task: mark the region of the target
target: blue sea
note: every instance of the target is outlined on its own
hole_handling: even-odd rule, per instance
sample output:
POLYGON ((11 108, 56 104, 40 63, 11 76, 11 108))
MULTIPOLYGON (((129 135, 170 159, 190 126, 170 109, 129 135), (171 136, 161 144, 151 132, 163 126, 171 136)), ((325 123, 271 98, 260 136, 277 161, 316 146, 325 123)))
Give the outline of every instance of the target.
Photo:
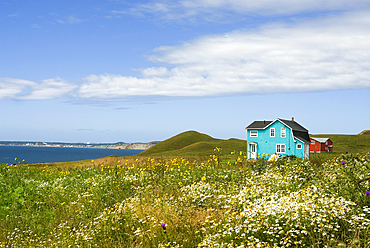
POLYGON ((15 163, 15 158, 19 161, 25 160, 24 164, 25 163, 39 163, 62 162, 95 159, 111 155, 126 156, 136 155, 144 150, 117 149, 86 148, 78 148, 56 147, 41 147, 19 146, 0 146, 0 164, 11 164, 15 163))

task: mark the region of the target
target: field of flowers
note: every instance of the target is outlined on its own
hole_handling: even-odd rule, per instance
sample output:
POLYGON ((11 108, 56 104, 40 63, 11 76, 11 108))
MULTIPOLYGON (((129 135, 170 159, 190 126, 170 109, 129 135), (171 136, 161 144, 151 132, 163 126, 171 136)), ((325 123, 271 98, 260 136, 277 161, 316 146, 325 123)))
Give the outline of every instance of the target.
POLYGON ((178 158, 143 158, 134 160, 130 158, 115 158, 114 162, 99 164, 95 161, 87 162, 84 168, 74 168, 64 169, 50 166, 10 165, 0 165, 0 247, 370 247, 370 154, 343 154, 318 166, 306 160, 290 159, 269 162, 262 158, 248 162, 242 152, 225 155, 218 148, 213 155, 201 160, 178 158))

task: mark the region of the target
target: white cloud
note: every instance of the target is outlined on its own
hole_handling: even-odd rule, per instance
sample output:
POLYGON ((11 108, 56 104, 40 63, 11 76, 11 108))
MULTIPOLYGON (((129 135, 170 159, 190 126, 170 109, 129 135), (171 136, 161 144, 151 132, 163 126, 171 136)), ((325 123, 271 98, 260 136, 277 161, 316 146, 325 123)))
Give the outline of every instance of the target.
POLYGON ((118 75, 91 75, 84 78, 86 83, 81 86, 79 90, 79 96, 85 98, 115 98, 133 96, 151 96, 155 95, 166 96, 200 96, 209 95, 207 91, 208 83, 203 82, 204 78, 200 78, 183 71, 177 71, 177 69, 173 69, 167 73, 161 75, 161 77, 151 75, 149 78, 143 78, 129 77, 118 75))
POLYGON ((157 48, 150 58, 153 62, 169 64, 171 69, 164 67, 152 67, 141 70, 141 77, 127 77, 119 75, 91 75, 84 78, 85 82, 79 89, 80 97, 113 98, 140 95, 189 96, 203 96, 242 93, 258 93, 326 90, 370 87, 370 14, 366 12, 356 13, 308 22, 289 27, 281 25, 267 26, 257 31, 251 32, 235 32, 222 35, 206 36, 178 46, 165 46, 157 48))
POLYGON ((54 78, 56 79, 47 79, 43 80, 41 84, 34 85, 30 94, 25 95, 21 97, 19 97, 20 99, 29 100, 35 100, 52 99, 61 97, 67 94, 72 92, 73 90, 77 88, 77 86, 76 85, 66 81, 59 78, 54 78))
POLYGON ((296 15, 294 14, 322 11, 339 11, 362 10, 370 7, 370 2, 367 0, 355 0, 351 1, 345 0, 247 0, 185 0, 181 1, 171 0, 161 1, 153 1, 142 4, 138 4, 134 7, 128 10, 122 11, 115 11, 115 13, 139 15, 144 16, 148 14, 152 14, 160 18, 172 20, 182 20, 197 17, 205 19, 212 19, 213 21, 221 16, 231 17, 227 12, 230 11, 234 14, 238 13, 246 15, 256 16, 296 15))
POLYGON ((41 82, 43 83, 38 83, 26 80, 19 79, 13 78, 0 78, 0 99, 10 99, 33 100, 39 100, 52 99, 60 97, 72 92, 77 86, 74 84, 66 81, 59 78, 51 79, 46 79, 41 82))
POLYGON ((0 78, 0 99, 51 99, 71 95, 83 98, 121 98, 133 96, 183 96, 188 97, 248 93, 292 92, 301 91, 329 90, 370 87, 370 11, 363 11, 329 17, 325 19, 313 20, 290 25, 273 23, 252 31, 239 31, 220 35, 204 36, 177 46, 166 46, 158 47, 148 59, 160 66, 139 69, 140 76, 136 77, 109 74, 99 75, 90 75, 82 78, 83 82, 80 86, 58 78, 44 80, 40 83, 20 79, 0 78))
POLYGON ((19 95, 23 93, 28 90, 27 89, 36 85, 36 83, 27 80, 12 78, 0 78, 0 99, 3 99, 14 98, 18 95, 19 95))

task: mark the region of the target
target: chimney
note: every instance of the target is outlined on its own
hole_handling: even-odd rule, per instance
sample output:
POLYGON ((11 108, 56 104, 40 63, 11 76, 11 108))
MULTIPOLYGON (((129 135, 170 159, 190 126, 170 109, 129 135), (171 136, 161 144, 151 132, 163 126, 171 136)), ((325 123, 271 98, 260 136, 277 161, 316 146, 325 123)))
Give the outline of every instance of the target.
POLYGON ((292 121, 294 121, 294 117, 292 117, 292 121))

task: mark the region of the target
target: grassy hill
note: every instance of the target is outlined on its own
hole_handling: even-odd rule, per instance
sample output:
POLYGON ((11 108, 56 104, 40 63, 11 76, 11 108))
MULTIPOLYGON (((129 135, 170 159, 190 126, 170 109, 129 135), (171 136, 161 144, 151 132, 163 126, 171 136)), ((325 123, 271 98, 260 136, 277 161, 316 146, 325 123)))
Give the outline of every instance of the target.
POLYGON ((358 135, 370 135, 370 130, 365 130, 363 131, 358 135))
POLYGON ((194 131, 186 131, 188 132, 181 133, 173 137, 161 142, 137 155, 135 156, 181 156, 206 155, 213 154, 216 147, 222 148, 222 153, 227 154, 233 151, 245 151, 246 147, 246 142, 242 140, 235 139, 231 139, 225 140, 212 138, 211 136, 194 131))
POLYGON ((351 153, 365 153, 370 152, 370 133, 363 132, 358 135, 346 135, 330 134, 310 135, 310 137, 325 138, 330 138, 333 142, 333 152, 336 153, 343 153, 347 151, 351 153))
MULTIPOLYGON (((181 133, 173 137, 161 142, 139 154, 135 156, 203 156, 213 154, 216 147, 222 148, 222 153, 226 155, 233 151, 246 151, 246 141, 237 139, 227 139, 229 140, 216 139, 208 135, 193 131, 186 131, 188 132, 181 133)), ((351 153, 365 153, 370 152, 370 131, 367 130, 357 135, 320 134, 311 134, 310 137, 326 137, 331 139, 334 144, 334 153, 327 154, 328 158, 332 157, 347 151, 351 153)))
MULTIPOLYGON (((179 156, 183 157, 198 156, 208 156, 215 153, 214 149, 217 147, 222 149, 222 155, 228 155, 233 151, 237 152, 242 151, 246 151, 246 141, 233 138, 226 140, 212 138, 211 136, 194 131, 186 131, 164 141, 159 142, 150 148, 136 155, 126 157, 125 159, 130 161, 140 157, 167 156, 179 156)), ((347 151, 350 153, 365 153, 370 152, 370 137, 369 132, 362 132, 358 135, 319 134, 312 134, 309 136, 313 137, 330 138, 334 144, 334 152, 330 153, 311 153, 311 158, 316 164, 320 164, 347 151)), ((116 156, 110 156, 105 158, 95 159, 93 163, 89 160, 82 161, 66 162, 48 164, 56 167, 65 168, 70 168, 91 166, 98 166, 102 164, 115 164, 123 158, 116 156)), ((45 166, 45 164, 40 164, 40 166, 45 166)))

